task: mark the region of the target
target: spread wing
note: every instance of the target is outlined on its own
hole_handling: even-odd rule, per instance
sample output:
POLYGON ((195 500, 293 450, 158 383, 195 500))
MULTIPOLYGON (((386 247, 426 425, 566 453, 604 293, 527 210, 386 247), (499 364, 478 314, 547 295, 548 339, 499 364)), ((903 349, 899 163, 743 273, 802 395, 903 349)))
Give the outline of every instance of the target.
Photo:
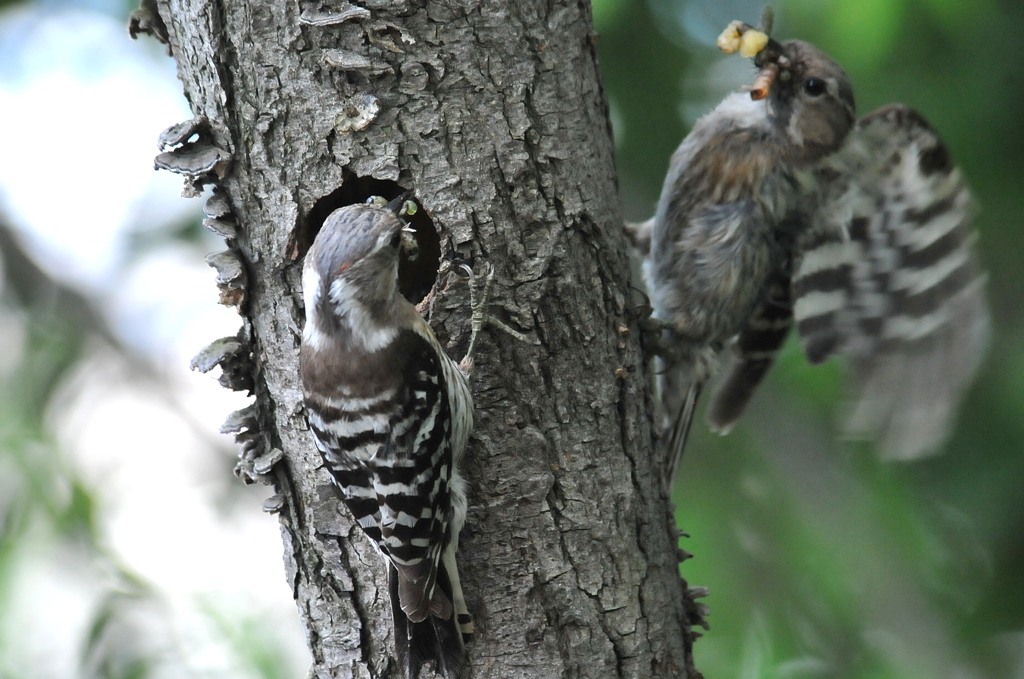
POLYGON ((919 114, 903 106, 888 106, 861 119, 842 155, 829 192, 813 218, 814 225, 799 242, 792 288, 796 326, 806 354, 815 364, 841 351, 850 357, 857 388, 846 424, 849 435, 877 437, 884 456, 909 459, 935 450, 948 435, 956 406, 978 366, 987 344, 990 322, 983 289, 985 284, 973 251, 972 202, 968 188, 938 136, 919 114))

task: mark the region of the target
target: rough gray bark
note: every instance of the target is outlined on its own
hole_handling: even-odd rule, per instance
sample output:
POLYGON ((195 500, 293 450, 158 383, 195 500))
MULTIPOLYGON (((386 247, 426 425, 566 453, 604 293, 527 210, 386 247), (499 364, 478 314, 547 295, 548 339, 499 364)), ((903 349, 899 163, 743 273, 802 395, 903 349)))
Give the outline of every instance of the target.
POLYGON ((192 185, 216 184, 206 224, 226 236, 230 251, 214 259, 225 302, 238 304, 246 325, 238 338, 226 339, 197 358, 197 368, 224 367, 226 384, 255 390, 256 404, 228 420, 244 447, 242 474, 273 481, 277 494, 268 507, 280 511, 288 578, 308 633, 316 677, 395 677, 386 586, 379 558, 341 506, 308 438, 298 381, 297 352, 302 320, 301 259, 326 211, 395 184, 415 191, 440 236, 443 266, 427 305, 430 322, 457 360, 468 338, 468 289, 448 265, 456 257, 488 262, 496 269, 492 312, 539 342, 531 345, 491 329, 480 340, 473 383, 477 423, 469 454, 470 510, 460 549, 460 570, 478 634, 468 651, 473 677, 698 677, 692 668, 690 624, 697 618, 677 571, 676 533, 652 453, 644 361, 628 301, 629 277, 617 197, 610 130, 597 68, 588 2, 568 0, 403 1, 373 0, 331 11, 297 2, 159 0, 160 20, 144 8, 133 20, 133 30, 166 36, 197 121, 164 134, 159 166, 185 173, 192 185))

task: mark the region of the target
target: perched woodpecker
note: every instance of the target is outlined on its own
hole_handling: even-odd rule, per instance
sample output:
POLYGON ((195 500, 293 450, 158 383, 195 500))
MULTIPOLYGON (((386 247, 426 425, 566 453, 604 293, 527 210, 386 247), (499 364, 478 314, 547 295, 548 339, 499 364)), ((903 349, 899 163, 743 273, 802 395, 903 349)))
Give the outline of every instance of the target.
POLYGON ((307 416, 314 443, 355 521, 378 547, 387 565, 397 655, 406 679, 416 679, 424 661, 435 660, 437 671, 452 679, 464 676, 464 638, 473 628, 459 581, 455 556, 467 509, 466 483, 459 469, 473 424, 473 403, 466 377, 448 356, 416 308, 398 292, 398 265, 404 226, 398 214, 414 205, 399 198, 398 205, 360 204, 343 207, 329 215, 304 260, 303 287, 306 316, 300 353, 300 370, 307 416))
MULTIPOLYGON (((724 434, 735 424, 794 323, 806 355, 815 364, 841 352, 849 355, 858 387, 847 424, 851 435, 878 437, 884 456, 909 459, 935 449, 947 435, 955 407, 985 351, 989 324, 981 277, 972 250, 970 193, 939 137, 920 115, 903 105, 888 106, 857 120, 852 86, 844 70, 817 47, 796 40, 781 44, 764 34, 752 51, 759 74, 751 89, 731 94, 697 122, 672 157, 654 218, 630 229, 644 256, 643 270, 659 335, 658 389, 663 405, 662 426, 669 480, 683 451, 700 391, 726 352, 733 357, 708 411, 711 428, 724 434)), ((751 26, 731 25, 732 52, 756 36, 751 26)))

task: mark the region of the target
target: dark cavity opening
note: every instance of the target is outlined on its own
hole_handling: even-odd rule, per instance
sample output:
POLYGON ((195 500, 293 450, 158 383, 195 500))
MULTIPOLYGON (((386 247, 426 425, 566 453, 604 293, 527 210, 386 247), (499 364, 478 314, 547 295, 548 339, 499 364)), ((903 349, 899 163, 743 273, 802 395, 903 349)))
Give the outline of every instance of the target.
MULTIPOLYGON (((418 207, 416 214, 402 218, 413 228, 417 246, 411 254, 404 249, 399 261, 398 281, 401 294, 415 305, 423 300, 432 288, 437 278, 441 252, 439 236, 430 217, 417 197, 413 195, 418 207)), ((356 203, 365 203, 371 196, 381 196, 390 201, 407 192, 406 188, 393 181, 358 176, 345 170, 342 186, 316 201, 311 210, 300 223, 292 250, 297 260, 303 258, 329 215, 339 208, 356 203)))

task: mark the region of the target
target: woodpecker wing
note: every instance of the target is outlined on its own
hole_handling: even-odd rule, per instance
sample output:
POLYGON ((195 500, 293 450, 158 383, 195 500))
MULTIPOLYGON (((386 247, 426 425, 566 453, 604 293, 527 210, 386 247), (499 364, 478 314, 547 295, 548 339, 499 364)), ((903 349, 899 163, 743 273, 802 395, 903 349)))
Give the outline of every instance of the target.
POLYGON ((956 405, 975 372, 986 347, 990 322, 983 290, 984 282, 973 251, 970 192, 939 137, 919 114, 904 106, 887 106, 861 119, 834 164, 829 189, 812 220, 813 226, 799 243, 792 291, 797 330, 810 361, 817 363, 839 352, 850 355, 856 389, 847 422, 849 435, 877 437, 885 457, 910 459, 936 449, 948 435, 956 405))
POLYGON ((406 391, 405 401, 392 418, 390 439, 381 456, 390 462, 374 469, 373 484, 380 509, 381 548, 394 564, 399 574, 399 591, 401 607, 412 621, 421 622, 429 613, 444 618, 451 617, 451 602, 441 593, 434 597, 438 563, 447 538, 449 517, 447 510, 451 502, 449 484, 452 474, 451 415, 448 397, 439 358, 430 343, 413 333, 417 338, 407 363, 404 383, 406 391))

